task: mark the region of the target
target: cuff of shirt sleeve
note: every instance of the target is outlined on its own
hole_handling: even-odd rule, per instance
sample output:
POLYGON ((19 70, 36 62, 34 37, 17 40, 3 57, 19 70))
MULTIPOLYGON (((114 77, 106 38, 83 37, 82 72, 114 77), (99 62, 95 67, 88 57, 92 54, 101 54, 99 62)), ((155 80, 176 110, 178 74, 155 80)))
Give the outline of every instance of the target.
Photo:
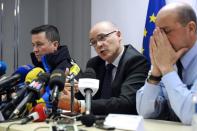
POLYGON ((174 90, 177 86, 178 88, 178 85, 182 85, 183 83, 179 76, 178 75, 176 71, 171 71, 173 72, 170 72, 166 74, 162 77, 162 81, 165 86, 166 89, 170 88, 174 88, 174 90))
POLYGON ((159 93, 161 89, 160 90, 161 87, 157 85, 153 84, 151 84, 146 81, 144 87, 144 94, 148 95, 147 96, 147 98, 153 98, 154 96, 154 98, 158 96, 158 92, 159 93))

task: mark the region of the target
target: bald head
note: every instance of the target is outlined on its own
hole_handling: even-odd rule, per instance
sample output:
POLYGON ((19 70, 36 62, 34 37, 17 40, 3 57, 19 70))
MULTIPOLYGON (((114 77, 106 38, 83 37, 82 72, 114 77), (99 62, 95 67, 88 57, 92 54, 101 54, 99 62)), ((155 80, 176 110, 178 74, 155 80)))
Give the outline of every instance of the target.
POLYGON ((186 25, 191 21, 192 21, 196 24, 197 24, 197 20, 196 15, 194 11, 191 6, 185 3, 173 3, 169 4, 163 7, 159 12, 157 16, 160 17, 162 14, 162 16, 165 15, 172 15, 177 19, 175 20, 184 26, 186 25))
POLYGON ((90 33, 91 35, 93 32, 97 34, 97 32, 104 32, 102 33, 108 32, 114 30, 118 30, 118 26, 117 28, 116 25, 109 21, 102 21, 97 23, 91 28, 90 33))
POLYGON ((123 50, 123 46, 121 42, 122 41, 122 37, 121 32, 117 29, 119 28, 112 23, 113 22, 106 21, 102 21, 97 23, 91 28, 91 29, 89 33, 90 45, 93 46, 99 57, 105 61, 109 62, 107 63, 112 63, 121 52, 123 50))

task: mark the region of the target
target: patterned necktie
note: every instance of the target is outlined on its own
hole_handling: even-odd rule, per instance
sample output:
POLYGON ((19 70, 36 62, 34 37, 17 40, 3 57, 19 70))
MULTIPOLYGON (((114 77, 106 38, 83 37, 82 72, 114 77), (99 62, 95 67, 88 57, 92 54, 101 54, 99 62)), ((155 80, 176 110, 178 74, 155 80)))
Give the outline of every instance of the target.
POLYGON ((181 62, 180 59, 179 59, 176 64, 177 68, 177 71, 180 78, 182 81, 182 71, 183 67, 181 62))
POLYGON ((112 64, 107 64, 106 69, 106 70, 103 83, 102 88, 101 94, 101 98, 107 99, 111 97, 111 90, 112 76, 112 71, 114 67, 114 65, 112 64))

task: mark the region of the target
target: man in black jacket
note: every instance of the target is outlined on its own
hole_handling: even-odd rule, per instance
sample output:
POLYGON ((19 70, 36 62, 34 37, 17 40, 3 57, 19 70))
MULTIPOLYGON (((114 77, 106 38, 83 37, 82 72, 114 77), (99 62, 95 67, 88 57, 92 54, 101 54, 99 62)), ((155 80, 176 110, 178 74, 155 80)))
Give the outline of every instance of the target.
MULTIPOLYGON (((119 29, 115 25, 107 21, 103 21, 98 23, 91 28, 89 38, 90 36, 90 45, 94 48, 98 55, 98 56, 92 58, 87 62, 87 67, 95 69, 96 74, 96 78, 100 80, 100 84, 99 89, 95 96, 93 98, 91 106, 92 112, 94 114, 101 115, 105 115, 109 113, 135 114, 137 114, 136 109, 136 91, 143 85, 147 75, 148 70, 146 58, 142 55, 130 45, 122 45, 122 35, 119 29), (109 64, 113 66, 111 76, 112 74, 112 80, 111 84, 106 84, 110 77, 106 77, 107 72, 106 66, 109 64)), ((81 112, 84 112, 84 100, 76 100, 76 108, 79 107, 81 112), (77 105, 81 105, 81 107, 77 106, 77 105)), ((69 101, 67 96, 69 93, 65 91, 65 96, 61 98, 60 105, 64 106, 66 102, 69 101)))
MULTIPOLYGON (((68 49, 66 45, 62 46, 60 46, 60 37, 58 29, 55 26, 51 25, 42 25, 37 27, 36 27, 31 30, 32 37, 32 41, 33 51, 31 54, 32 63, 37 67, 40 67, 44 69, 46 73, 47 72, 50 73, 54 70, 56 69, 60 69, 64 71, 72 66, 72 60, 69 53, 68 49)), ((42 97, 45 101, 47 105, 47 107, 51 107, 50 103, 49 105, 49 100, 50 90, 48 86, 46 87, 46 91, 42 97)))
POLYGON ((66 45, 62 46, 60 46, 60 38, 58 30, 55 26, 51 25, 41 25, 43 26, 36 27, 31 30, 32 38, 33 51, 31 54, 32 62, 36 67, 40 67, 45 69, 45 71, 50 73, 55 69, 60 69, 64 70, 71 67, 71 58, 68 49, 66 45))

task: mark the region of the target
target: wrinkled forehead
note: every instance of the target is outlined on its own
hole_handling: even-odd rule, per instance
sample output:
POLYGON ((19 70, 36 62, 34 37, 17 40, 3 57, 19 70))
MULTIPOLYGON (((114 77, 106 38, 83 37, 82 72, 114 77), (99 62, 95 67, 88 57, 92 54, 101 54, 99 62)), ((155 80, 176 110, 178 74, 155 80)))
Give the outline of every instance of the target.
POLYGON ((89 33, 89 37, 90 39, 94 38, 98 35, 104 33, 102 34, 106 34, 116 29, 115 28, 113 25, 112 25, 108 23, 99 23, 95 25, 91 28, 91 29, 89 33))
POLYGON ((157 14, 156 21, 155 23, 157 27, 161 27, 171 25, 177 23, 178 16, 176 11, 172 10, 163 10, 161 11, 157 14))

